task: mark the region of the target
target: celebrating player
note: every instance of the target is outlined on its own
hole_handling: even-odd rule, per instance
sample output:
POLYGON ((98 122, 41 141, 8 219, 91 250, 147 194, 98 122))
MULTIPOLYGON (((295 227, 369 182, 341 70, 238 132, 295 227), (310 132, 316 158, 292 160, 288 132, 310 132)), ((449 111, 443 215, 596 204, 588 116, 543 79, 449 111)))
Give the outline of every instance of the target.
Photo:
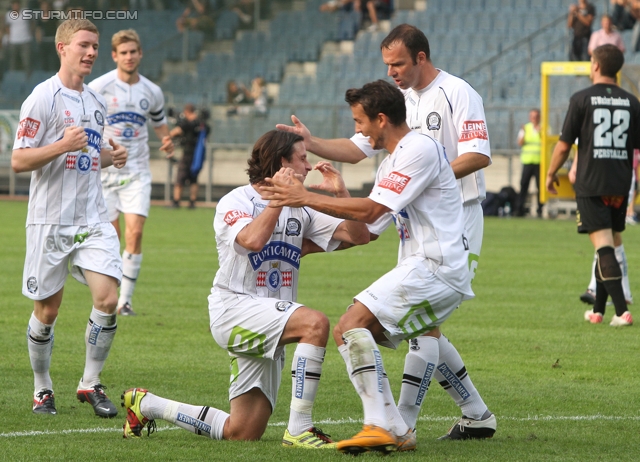
POLYGON ((108 115, 105 130, 106 135, 115 139, 129 150, 129 158, 126 167, 121 169, 109 168, 102 173, 102 182, 110 220, 120 236, 119 214, 124 213, 125 231, 125 248, 122 255, 123 263, 123 277, 117 311, 121 315, 135 315, 132 306, 132 299, 140 269, 142 260, 141 244, 144 224, 149 213, 151 189, 150 155, 147 122, 151 124, 162 143, 160 150, 167 153, 167 157, 171 157, 174 149, 164 113, 164 98, 161 89, 138 72, 142 54, 140 39, 135 30, 129 29, 116 32, 112 38, 112 56, 117 68, 92 81, 89 86, 103 96, 107 102, 108 115))
POLYGON ((105 394, 99 376, 106 360, 117 329, 116 317, 117 287, 122 276, 122 263, 117 235, 109 222, 100 181, 100 168, 113 164, 115 168, 122 168, 127 160, 127 150, 110 139, 107 144, 103 137, 106 106, 103 97, 84 84, 84 78, 89 75, 98 53, 98 30, 91 21, 70 19, 61 23, 56 32, 55 43, 61 63, 59 73, 38 85, 22 105, 19 125, 12 155, 12 166, 15 172, 32 171, 27 222, 27 250, 23 278, 22 293, 34 301, 34 310, 28 325, 27 338, 29 354, 34 375, 33 413, 56 414, 52 381, 49 373, 54 335, 54 327, 62 300, 64 284, 70 268, 75 279, 89 286, 94 301, 85 334, 86 355, 85 368, 77 390, 77 398, 92 405, 96 414, 102 417, 114 417, 118 411, 105 394))
POLYGON ((560 138, 554 149, 546 180, 547 189, 557 195, 555 186, 558 182, 557 171, 566 161, 573 143, 578 140, 578 161, 574 186, 578 211, 578 233, 588 233, 597 254, 595 269, 596 289, 593 309, 586 311, 584 319, 594 324, 602 323, 608 296, 612 298, 616 313, 610 322, 610 326, 628 326, 633 324, 632 315, 627 309, 622 283, 621 267, 616 258, 615 245, 621 243, 620 234, 624 231, 629 188, 631 181, 634 150, 640 149, 640 104, 635 96, 619 88, 615 77, 624 64, 624 55, 615 45, 604 45, 594 49, 591 59, 590 77, 594 85, 572 95, 560 138))
MULTIPOLYGON (((484 175, 482 169, 491 163, 490 147, 482 99, 468 83, 435 67, 430 58, 430 47, 426 36, 414 26, 403 24, 393 29, 381 44, 382 59, 388 68, 388 74, 404 94, 406 109, 406 120, 410 129, 431 136, 443 145, 458 183, 469 247, 469 270, 473 281, 481 251, 483 232, 483 214, 481 204, 486 195, 484 175)), ((442 439, 486 438, 492 436, 496 429, 496 419, 489 411, 470 379, 459 354, 443 335, 440 341, 447 352, 448 361, 456 365, 453 376, 447 376, 436 370, 435 378, 461 409, 463 416, 442 439), (465 391, 461 394, 458 382, 465 382, 465 391)), ((295 127, 277 124, 277 128, 289 130, 302 135, 309 151, 327 159, 344 162, 356 163, 379 152, 367 138, 357 133, 350 139, 326 140, 311 136, 310 131, 293 115, 295 127)), ((420 409, 420 401, 415 397, 427 384, 424 380, 429 338, 418 337, 412 342, 416 345, 409 350, 405 362, 405 373, 409 378, 403 382, 398 404, 401 413, 410 427, 415 428, 420 409)))
MULTIPOLYGON (((293 385, 289 422, 282 442, 283 446, 307 448, 335 448, 330 439, 313 425, 311 413, 318 386, 329 333, 329 322, 325 315, 296 302, 300 259, 306 252, 319 250, 328 251, 369 242, 369 233, 365 224, 340 220, 306 208, 269 207, 269 202, 261 199, 257 189, 269 177, 286 180, 290 174, 302 182, 311 170, 302 137, 282 131, 269 131, 257 141, 248 162, 249 185, 237 188, 222 198, 217 206, 214 222, 220 267, 215 277, 209 301, 211 331, 216 342, 231 354, 230 413, 205 406, 195 406, 164 399, 139 388, 128 390, 122 395, 128 416, 124 429, 124 437, 140 437, 144 426, 153 425, 154 419, 164 419, 186 429, 213 439, 256 440, 262 436, 275 405, 285 359, 285 345, 298 342, 291 367, 293 385), (286 173, 277 173, 283 167, 286 173)), ((315 166, 325 179, 318 188, 341 197, 350 197, 339 174, 327 161, 315 166)))
MULTIPOLYGON (((416 435, 396 407, 376 343, 395 349, 402 340, 411 339, 412 351, 417 345, 413 340, 422 335, 422 365, 413 357, 415 368, 425 372, 418 378, 424 385, 410 397, 419 407, 433 375, 438 370, 464 398, 471 393, 469 380, 455 376, 462 361, 451 355, 452 345, 440 334, 439 327, 462 301, 473 297, 468 268, 469 245, 465 233, 460 193, 442 145, 432 138, 412 131, 406 123, 406 110, 402 93, 392 84, 379 80, 358 89, 348 89, 345 98, 352 110, 356 131, 368 137, 373 149, 385 149, 391 153, 379 166, 373 190, 368 198, 329 198, 307 191, 299 181, 274 178, 272 186, 262 186, 263 198, 271 200, 270 206, 307 207, 330 215, 369 223, 371 233, 378 236, 393 220, 401 240, 397 266, 353 298, 355 302, 341 318, 333 333, 354 386, 362 399, 364 410, 364 429, 352 438, 337 443, 338 450, 352 454, 373 450, 385 452, 416 449, 416 435)), ((494 417, 478 399, 474 412, 487 412, 484 421, 494 417)), ((415 375, 405 367, 403 382, 414 379, 415 375)))

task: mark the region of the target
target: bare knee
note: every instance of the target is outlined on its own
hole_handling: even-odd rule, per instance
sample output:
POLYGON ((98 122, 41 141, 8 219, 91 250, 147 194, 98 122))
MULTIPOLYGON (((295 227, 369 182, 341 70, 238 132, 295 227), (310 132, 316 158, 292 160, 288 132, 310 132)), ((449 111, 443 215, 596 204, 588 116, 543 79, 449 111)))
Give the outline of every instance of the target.
POLYGON ((305 334, 299 342, 312 344, 316 346, 326 346, 329 334, 330 324, 326 315, 320 312, 312 311, 313 315, 307 317, 307 322, 305 328, 305 334))

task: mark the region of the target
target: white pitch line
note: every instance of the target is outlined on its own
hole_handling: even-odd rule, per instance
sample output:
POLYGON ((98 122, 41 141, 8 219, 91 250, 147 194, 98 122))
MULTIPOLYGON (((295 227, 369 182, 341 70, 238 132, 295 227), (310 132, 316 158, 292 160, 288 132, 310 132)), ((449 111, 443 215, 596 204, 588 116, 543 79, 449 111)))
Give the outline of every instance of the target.
MULTIPOLYGON (((640 416, 611 416, 596 414, 597 415, 577 416, 532 415, 525 417, 520 417, 498 416, 498 420, 503 421, 525 422, 534 421, 640 421, 640 416)), ((27 431, 0 433, 0 438, 42 436, 76 434, 122 432, 121 428, 99 428, 74 429, 50 431, 27 431)), ((316 421, 316 424, 327 425, 335 425, 351 423, 362 423, 361 419, 346 418, 344 419, 327 419, 316 421)), ((457 417, 435 417, 423 416, 418 419, 419 421, 430 422, 453 422, 457 417)), ((164 431, 179 430, 178 426, 159 426, 156 431, 164 431)), ((268 424, 270 427, 283 427, 287 425, 287 422, 273 422, 268 424)))

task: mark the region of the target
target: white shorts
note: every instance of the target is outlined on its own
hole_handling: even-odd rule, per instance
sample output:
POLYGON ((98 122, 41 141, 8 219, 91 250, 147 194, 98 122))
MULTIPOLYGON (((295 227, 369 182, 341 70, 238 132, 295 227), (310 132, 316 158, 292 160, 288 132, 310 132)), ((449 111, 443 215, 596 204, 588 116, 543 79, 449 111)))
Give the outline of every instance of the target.
POLYGON ((484 222, 483 211, 480 202, 475 202, 463 205, 463 216, 466 233, 465 234, 469 243, 469 269, 471 273, 471 282, 474 279, 478 265, 479 258, 481 250, 483 237, 483 228, 484 222))
POLYGON ((101 178, 105 201, 108 211, 110 221, 116 220, 120 213, 140 215, 146 217, 148 216, 150 207, 151 185, 151 174, 148 172, 142 172, 131 175, 125 175, 118 173, 113 173, 103 172, 101 178))
POLYGON ((219 346, 229 351, 232 358, 232 369, 229 396, 230 400, 247 392, 254 388, 259 388, 269 400, 273 410, 275 406, 285 358, 285 346, 277 346, 292 313, 302 305, 291 301, 258 297, 214 289, 208 298, 212 335, 219 346))
POLYGON ((404 340, 416 337, 441 325, 463 301, 463 294, 459 293, 441 281, 427 268, 425 260, 417 258, 409 258, 384 275, 354 298, 360 302, 368 308, 386 330, 385 334, 388 340, 379 344, 394 349, 404 340))
POLYGON ((119 281, 122 277, 122 260, 120 254, 120 244, 114 228, 110 223, 101 223, 90 226, 28 225, 26 230, 27 240, 27 249, 23 277, 22 293, 29 298, 35 300, 42 300, 56 293, 64 286, 69 271, 74 278, 83 284, 87 284, 82 271, 87 270, 113 277, 119 281))

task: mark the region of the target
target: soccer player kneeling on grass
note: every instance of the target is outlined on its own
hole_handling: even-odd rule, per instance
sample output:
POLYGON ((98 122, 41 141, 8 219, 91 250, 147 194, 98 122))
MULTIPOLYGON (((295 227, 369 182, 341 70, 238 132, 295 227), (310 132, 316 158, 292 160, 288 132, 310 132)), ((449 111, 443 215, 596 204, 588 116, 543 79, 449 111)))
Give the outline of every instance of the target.
MULTIPOLYGON (((319 383, 329 332, 329 321, 325 315, 296 302, 300 258, 308 252, 335 250, 369 242, 369 232, 365 224, 335 218, 307 208, 271 207, 268 201, 262 200, 258 188, 269 176, 278 181, 303 181, 311 169, 302 136, 275 130, 264 134, 256 143, 248 163, 249 185, 237 188, 222 198, 217 207, 214 222, 220 267, 215 277, 209 301, 211 331, 216 342, 230 353, 232 374, 229 391, 230 413, 205 406, 193 406, 159 397, 139 388, 127 390, 123 395, 123 406, 128 408, 123 437, 139 437, 146 425, 149 433, 154 427, 154 419, 166 420, 183 428, 214 439, 257 440, 262 436, 275 405, 285 361, 285 344, 297 343, 291 369, 293 383, 289 423, 282 442, 284 447, 335 448, 335 444, 313 424, 311 413, 319 383)), ((339 172, 325 161, 314 167, 322 173, 325 181, 315 187, 340 197, 350 197, 339 172)))
POLYGON ((337 443, 338 450, 345 453, 405 451, 416 449, 415 422, 432 376, 442 375, 464 402, 465 414, 445 438, 490 438, 496 430, 496 421, 471 383, 458 352, 439 331, 439 327, 463 301, 473 297, 468 266, 469 245, 464 233, 463 212, 459 190, 442 145, 431 137, 411 131, 406 123, 404 97, 398 88, 379 79, 360 88, 347 90, 346 99, 351 108, 357 132, 367 136, 374 149, 386 149, 390 154, 379 167, 374 188, 368 198, 333 198, 309 192, 289 173, 288 182, 274 177, 272 186, 260 187, 263 198, 271 200, 270 207, 282 206, 310 208, 337 217, 369 223, 370 233, 378 236, 393 220, 401 240, 398 265, 354 298, 354 303, 342 317, 332 333, 345 362, 351 380, 364 405, 364 429, 352 438, 337 443), (411 338, 411 373, 405 368, 400 406, 396 407, 377 344, 395 349, 400 342, 411 338), (419 386, 404 387, 408 380, 417 382, 419 386))

